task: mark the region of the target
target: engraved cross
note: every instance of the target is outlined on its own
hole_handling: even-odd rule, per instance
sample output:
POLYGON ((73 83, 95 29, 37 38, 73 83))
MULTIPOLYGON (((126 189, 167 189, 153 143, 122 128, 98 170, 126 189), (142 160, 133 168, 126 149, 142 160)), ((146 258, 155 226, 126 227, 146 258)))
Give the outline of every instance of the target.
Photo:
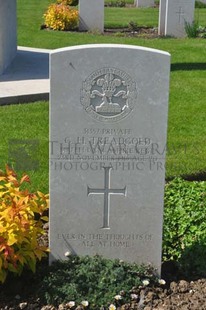
POLYGON ((177 12, 176 12, 179 16, 179 24, 181 24, 182 17, 185 15, 183 10, 182 7, 179 7, 179 11, 177 12))
POLYGON ((104 167, 104 188, 89 188, 91 187, 87 186, 87 193, 88 197, 90 194, 103 194, 104 196, 104 204, 103 223, 103 227, 101 228, 105 228, 108 229, 109 228, 110 202, 110 195, 113 194, 122 195, 126 196, 126 186, 122 189, 111 189, 110 186, 110 173, 111 167, 104 167))

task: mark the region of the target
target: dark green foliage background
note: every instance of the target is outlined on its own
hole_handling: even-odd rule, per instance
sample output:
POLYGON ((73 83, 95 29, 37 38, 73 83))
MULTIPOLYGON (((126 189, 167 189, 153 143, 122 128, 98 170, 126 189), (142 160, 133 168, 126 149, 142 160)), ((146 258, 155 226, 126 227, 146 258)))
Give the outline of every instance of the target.
POLYGON ((201 276, 206 276, 206 196, 206 181, 198 182, 192 182, 186 181, 180 178, 177 178, 166 185, 165 190, 164 215, 163 244, 163 260, 173 260, 178 261, 183 272, 187 275, 195 274, 201 276))

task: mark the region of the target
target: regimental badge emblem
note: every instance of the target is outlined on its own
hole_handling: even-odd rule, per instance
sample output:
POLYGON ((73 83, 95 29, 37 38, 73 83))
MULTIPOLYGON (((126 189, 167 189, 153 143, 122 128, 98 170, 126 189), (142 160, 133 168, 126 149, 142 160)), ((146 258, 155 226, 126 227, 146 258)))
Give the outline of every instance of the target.
POLYGON ((85 110, 91 117, 103 122, 110 123, 118 121, 122 119, 128 115, 133 109, 135 104, 135 100, 137 96, 136 84, 128 74, 121 70, 114 68, 101 68, 90 75, 83 83, 81 91, 81 102, 85 110))

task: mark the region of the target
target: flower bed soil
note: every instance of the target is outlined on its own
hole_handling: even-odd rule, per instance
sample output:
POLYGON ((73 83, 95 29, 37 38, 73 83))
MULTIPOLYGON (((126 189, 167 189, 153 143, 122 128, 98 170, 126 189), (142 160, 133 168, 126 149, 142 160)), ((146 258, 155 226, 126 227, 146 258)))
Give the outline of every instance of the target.
MULTIPOLYGON (((196 278, 186 279, 180 273, 176 266, 173 262, 168 262, 162 264, 162 277, 166 282, 166 284, 162 286, 151 287, 149 286, 131 291, 139 297, 135 300, 132 299, 130 303, 120 305, 116 304, 116 310, 206 310, 206 278, 196 278)), ((2 286, 0 283, 0 310, 17 310, 21 309, 30 310, 59 310, 70 309, 68 304, 66 305, 61 304, 56 307, 42 303, 39 297, 39 290, 42 279, 42 275, 48 265, 48 259, 43 259, 37 266, 37 271, 35 275, 30 272, 24 272, 21 277, 8 277, 7 281, 2 286)), ((45 223, 44 227, 46 234, 38 241, 43 245, 48 246, 48 235, 49 225, 45 223)), ((82 306, 72 307, 73 310, 93 310, 90 307, 86 308, 82 306)), ((102 309, 100 310, 107 310, 108 308, 102 309)))
POLYGON ((109 29, 105 29, 103 35, 109 35, 121 37, 136 37, 148 39, 152 39, 160 37, 158 34, 158 30, 157 28, 143 27, 139 27, 132 29, 128 27, 129 28, 121 28, 109 29))
MULTIPOLYGON (((136 301, 132 301, 128 304, 117 306, 117 310, 129 309, 148 310, 180 310, 178 309, 187 310, 206 310, 206 279, 199 279, 195 281, 186 281, 184 280, 174 281, 167 283, 166 287, 147 287, 137 292, 139 297, 136 301)), ((13 310, 18 309, 35 310, 39 309, 44 310, 53 310, 60 309, 58 310, 70 309, 68 305, 61 304, 56 307, 49 305, 42 304, 37 293, 39 285, 37 279, 32 280, 31 276, 23 279, 17 279, 1 287, 0 298, 0 310, 13 310)), ((82 305, 72 309, 85 310, 85 309, 82 305)))
MULTIPOLYGON (((106 36, 110 36, 123 37, 121 38, 128 37, 137 37, 141 38, 150 39, 158 38, 160 37, 158 34, 158 30, 157 28, 145 27, 138 27, 130 28, 132 27, 127 27, 125 28, 105 28, 103 33, 102 34, 98 31, 83 31, 75 30, 65 31, 68 32, 89 33, 100 34, 98 35, 106 36)), ((52 31, 57 31, 50 28, 47 28, 43 23, 40 28, 41 30, 52 31)))
MULTIPOLYGON (((133 289, 132 293, 137 295, 137 299, 127 304, 116 305, 116 310, 196 310, 206 310, 206 279, 184 279, 182 275, 179 272, 175 264, 171 262, 168 263, 164 263, 162 267, 162 278, 166 281, 165 285, 153 287, 148 286, 143 288, 133 289)), ((24 272, 20 278, 9 277, 4 285, 0 285, 0 310, 14 310, 18 309, 33 310, 59 310, 70 309, 68 304, 61 304, 56 307, 42 303, 39 297, 39 290, 42 279, 42 274, 48 264, 48 259, 44 259, 38 266, 37 271, 35 275, 30 272, 24 272)), ((48 223, 44 226, 46 233, 41 239, 40 242, 48 247, 48 223)), ((85 308, 82 306, 78 306, 71 309, 76 310, 93 310, 89 307, 85 308)))

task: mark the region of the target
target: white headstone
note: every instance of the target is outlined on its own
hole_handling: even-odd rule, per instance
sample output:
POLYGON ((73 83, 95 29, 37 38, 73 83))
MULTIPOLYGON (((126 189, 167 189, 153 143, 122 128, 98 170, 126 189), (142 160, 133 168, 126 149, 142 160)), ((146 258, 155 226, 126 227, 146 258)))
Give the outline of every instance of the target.
POLYGON ((162 235, 163 203, 165 173, 164 164, 167 124, 169 75, 170 67, 170 54, 161 51, 137 46, 103 44, 101 45, 86 45, 60 49, 51 53, 50 150, 50 262, 59 258, 64 259, 65 252, 81 255, 93 255, 97 253, 108 258, 117 258, 127 261, 135 261, 141 263, 152 263, 160 272, 162 235))
POLYGON ((195 0, 167 0, 166 7, 165 29, 165 35, 168 35, 178 37, 184 37, 186 36, 185 27, 185 23, 187 23, 192 24, 194 19, 194 14, 195 0))
POLYGON ((158 30, 158 34, 164 36, 165 34, 165 26, 166 10, 166 4, 167 0, 160 0, 159 7, 159 19, 158 30))
POLYGON ((136 7, 154 7, 154 0, 135 0, 135 3, 136 7))
POLYGON ((14 58, 16 54, 17 50, 17 42, 16 9, 16 0, 0 0, 0 73, 1 75, 10 64, 14 58))
POLYGON ((82 31, 96 31, 103 32, 104 30, 104 0, 79 0, 79 30, 82 31))

